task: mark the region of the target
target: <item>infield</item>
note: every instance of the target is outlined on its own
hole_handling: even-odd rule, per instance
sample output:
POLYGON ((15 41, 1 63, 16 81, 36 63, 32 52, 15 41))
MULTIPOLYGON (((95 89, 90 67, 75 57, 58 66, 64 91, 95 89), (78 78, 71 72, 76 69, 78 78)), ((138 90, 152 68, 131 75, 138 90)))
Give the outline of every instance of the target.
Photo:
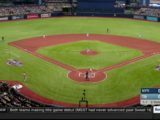
POLYGON ((109 66, 115 64, 117 64, 135 57, 143 55, 140 51, 134 49, 123 47, 117 45, 109 44, 108 43, 95 40, 79 40, 81 41, 69 43, 53 46, 46 47, 38 49, 37 52, 50 58, 54 59, 63 63, 79 69, 88 69, 86 68, 98 69, 109 66), (82 55, 81 52, 87 50, 87 49, 96 51, 97 53, 96 55, 90 56, 82 55))
MULTIPOLYGON (((154 69, 160 62, 160 56, 158 53, 160 50, 159 41, 160 43, 159 33, 160 23, 124 19, 102 18, 96 18, 80 17, 74 18, 66 17, 64 18, 43 19, 27 21, 20 21, 0 23, 1 28, 0 33, 5 36, 5 42, 1 42, 0 47, 0 68, 0 76, 1 80, 10 81, 18 81, 26 86, 22 90, 25 95, 40 102, 58 105, 67 106, 77 105, 77 101, 81 100, 82 90, 86 89, 86 96, 91 106, 113 106, 118 107, 127 106, 139 103, 139 99, 137 99, 140 92, 140 88, 158 86, 160 82, 159 80, 160 76, 159 72, 154 69), (46 47, 50 45, 55 45, 62 44, 67 44, 67 40, 63 40, 66 38, 72 42, 77 42, 80 40, 88 40, 88 38, 82 36, 87 33, 93 34, 89 37, 94 40, 99 40, 96 35, 102 35, 102 40, 106 40, 106 38, 113 38, 111 39, 107 39, 107 43, 114 43, 119 46, 126 47, 140 51, 145 55, 139 57, 103 68, 98 71, 100 71, 107 75, 107 79, 97 83, 81 83, 71 80, 67 77, 69 72, 72 71, 77 70, 75 67, 67 65, 41 54, 34 52, 41 47, 46 47), (12 58, 17 59, 23 62, 24 66, 20 68, 6 65, 7 58, 12 58), (29 76, 28 81, 24 82, 21 75, 25 71, 29 76), (47 42, 42 39, 44 33, 47 37, 47 42), (110 28, 110 33, 106 33, 106 28, 110 28), (8 45, 8 42, 12 42, 13 47, 8 45), (138 38, 141 33, 142 37, 138 38), (130 41, 129 45, 126 41, 130 41), (8 48, 8 52, 4 51, 8 48), (130 36, 128 37, 121 37, 123 36, 130 36), (27 86, 30 89, 26 89, 27 86)), ((95 57, 100 54, 93 56, 85 56, 88 57, 95 57)))

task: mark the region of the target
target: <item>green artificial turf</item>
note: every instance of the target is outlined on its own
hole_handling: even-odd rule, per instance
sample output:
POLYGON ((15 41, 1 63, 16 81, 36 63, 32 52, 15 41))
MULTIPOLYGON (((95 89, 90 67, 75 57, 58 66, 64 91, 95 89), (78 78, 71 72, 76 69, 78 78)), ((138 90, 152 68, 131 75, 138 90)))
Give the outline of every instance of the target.
POLYGON ((133 58, 139 56, 143 54, 140 51, 127 48, 110 44, 105 43, 103 42, 92 40, 93 41, 81 40, 83 41, 70 43, 55 46, 51 46, 39 49, 37 52, 47 56, 63 63, 80 69, 85 68, 89 68, 98 69, 113 65, 133 58), (93 50, 98 52, 98 54, 96 55, 90 56, 82 55, 80 52, 88 49, 93 50))
MULTIPOLYGON (((0 36, 5 36, 5 42, 0 41, 0 79, 5 80, 14 80, 19 81, 26 85, 32 90, 37 93, 45 97, 56 100, 61 101, 68 103, 78 103, 82 96, 83 89, 86 89, 86 96, 89 101, 89 104, 106 103, 110 103, 114 102, 128 99, 140 93, 140 87, 149 87, 156 86, 160 84, 160 72, 154 70, 156 65, 160 64, 160 54, 123 67, 110 71, 106 73, 108 77, 107 79, 98 83, 94 84, 85 84, 76 82, 67 78, 68 71, 67 71, 60 67, 52 64, 23 51, 8 45, 8 42, 10 42, 26 38, 30 38, 38 36, 42 36, 44 34, 48 35, 63 34, 80 34, 85 33, 107 34, 137 37, 141 34, 142 38, 156 42, 160 42, 160 38, 159 34, 160 30, 160 23, 139 21, 136 20, 107 18, 96 18, 78 17, 74 18, 64 17, 65 18, 60 18, 44 19, 24 21, 4 22, 0 22, 0 36), (6 61, 10 58, 18 59, 23 62, 24 66, 23 67, 7 66, 6 61), (25 82, 23 80, 22 73, 25 72, 29 75, 29 79, 25 82), (111 32, 107 33, 107 28, 109 28, 111 32)), ((100 67, 98 64, 94 67, 100 67)), ((82 67, 80 63, 78 67, 82 67)), ((84 65, 85 68, 88 65, 84 65)))

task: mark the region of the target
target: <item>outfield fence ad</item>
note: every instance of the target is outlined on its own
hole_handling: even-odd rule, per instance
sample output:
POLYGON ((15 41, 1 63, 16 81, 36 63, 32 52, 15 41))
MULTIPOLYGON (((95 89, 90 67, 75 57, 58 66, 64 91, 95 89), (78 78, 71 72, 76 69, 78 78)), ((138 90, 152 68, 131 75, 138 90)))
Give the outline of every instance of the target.
POLYGON ((152 21, 156 21, 157 22, 158 21, 158 17, 148 16, 147 15, 146 20, 152 21))
MULTIPOLYGON (((55 12, 53 13, 47 13, 35 14, 19 15, 15 15, 0 17, 0 21, 16 20, 25 19, 30 19, 45 18, 55 17, 62 16, 67 16, 62 13, 64 12, 55 12)), ((145 20, 149 21, 158 22, 160 21, 160 17, 150 16, 141 15, 125 14, 105 14, 102 16, 97 14, 97 15, 94 16, 97 17, 95 16, 100 17, 111 17, 124 18, 137 19, 141 20, 145 20)), ((92 14, 90 13, 86 14, 88 13, 82 14, 83 13, 79 14, 69 15, 70 16, 92 16, 92 14)))
POLYGON ((5 21, 10 19, 7 17, 0 17, 0 21, 5 21))
POLYGON ((30 19, 39 18, 39 15, 37 14, 28 14, 27 17, 27 19, 30 19))
POLYGON ((44 14, 40 14, 41 19, 42 18, 46 18, 51 17, 51 13, 46 13, 44 14))
POLYGON ((11 16, 11 20, 24 19, 24 15, 17 15, 15 16, 11 16))

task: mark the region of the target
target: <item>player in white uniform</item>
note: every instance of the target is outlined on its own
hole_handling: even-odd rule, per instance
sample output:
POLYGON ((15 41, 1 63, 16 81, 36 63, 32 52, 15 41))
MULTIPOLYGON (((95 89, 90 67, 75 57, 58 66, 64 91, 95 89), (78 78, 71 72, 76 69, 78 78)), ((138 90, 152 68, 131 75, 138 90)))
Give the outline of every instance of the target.
POLYGON ((46 37, 46 35, 43 35, 44 40, 46 37))
POLYGON ((28 78, 28 77, 26 73, 25 72, 22 74, 23 76, 24 83, 28 78))
POLYGON ((89 33, 87 33, 86 36, 89 37, 89 33))

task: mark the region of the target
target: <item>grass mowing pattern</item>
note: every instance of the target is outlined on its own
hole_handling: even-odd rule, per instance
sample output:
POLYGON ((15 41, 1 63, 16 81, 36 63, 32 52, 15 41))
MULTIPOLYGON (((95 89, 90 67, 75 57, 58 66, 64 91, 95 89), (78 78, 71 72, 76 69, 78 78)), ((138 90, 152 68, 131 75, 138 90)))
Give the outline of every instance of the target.
POLYGON ((143 38, 154 41, 160 42, 159 32, 160 30, 160 24, 155 22, 148 22, 132 20, 124 19, 116 19, 108 18, 110 19, 98 18, 77 18, 63 18, 43 19, 28 21, 22 21, 8 22, 0 23, 0 34, 5 36, 6 43, 0 42, 0 79, 9 80, 17 80, 27 85, 30 89, 39 94, 48 98, 71 103, 76 103, 81 97, 83 88, 87 90, 87 98, 91 104, 104 103, 110 103, 122 100, 124 100, 139 94, 140 87, 147 87, 156 86, 160 84, 160 73, 154 70, 155 66, 160 63, 160 55, 157 55, 136 63, 128 65, 119 69, 108 72, 108 79, 104 81, 97 84, 79 84, 73 81, 69 80, 66 76, 68 72, 65 70, 57 66, 40 59, 13 47, 7 45, 8 42, 14 41, 25 38, 31 38, 37 36, 41 36, 44 34, 49 35, 60 34, 87 33, 106 34, 106 29, 110 28, 110 34, 126 36, 137 37, 141 34, 143 38), (6 60, 9 58, 15 58, 19 59, 24 62, 24 67, 18 68, 6 65, 6 60), (22 74, 25 70, 29 75, 29 79, 26 83, 22 79, 22 74), (9 49, 10 53, 6 53, 4 49, 9 49))
POLYGON ((105 43, 98 41, 92 41, 82 40, 82 41, 70 43, 68 43, 61 45, 51 46, 42 48, 37 51, 39 53, 54 59, 63 63, 80 69, 85 68, 89 68, 98 69, 122 62, 126 60, 128 60, 141 55, 143 54, 140 51, 127 48, 110 44, 105 43), (87 49, 94 50, 98 52, 98 54, 94 56, 85 56, 80 54, 80 52, 87 49))

